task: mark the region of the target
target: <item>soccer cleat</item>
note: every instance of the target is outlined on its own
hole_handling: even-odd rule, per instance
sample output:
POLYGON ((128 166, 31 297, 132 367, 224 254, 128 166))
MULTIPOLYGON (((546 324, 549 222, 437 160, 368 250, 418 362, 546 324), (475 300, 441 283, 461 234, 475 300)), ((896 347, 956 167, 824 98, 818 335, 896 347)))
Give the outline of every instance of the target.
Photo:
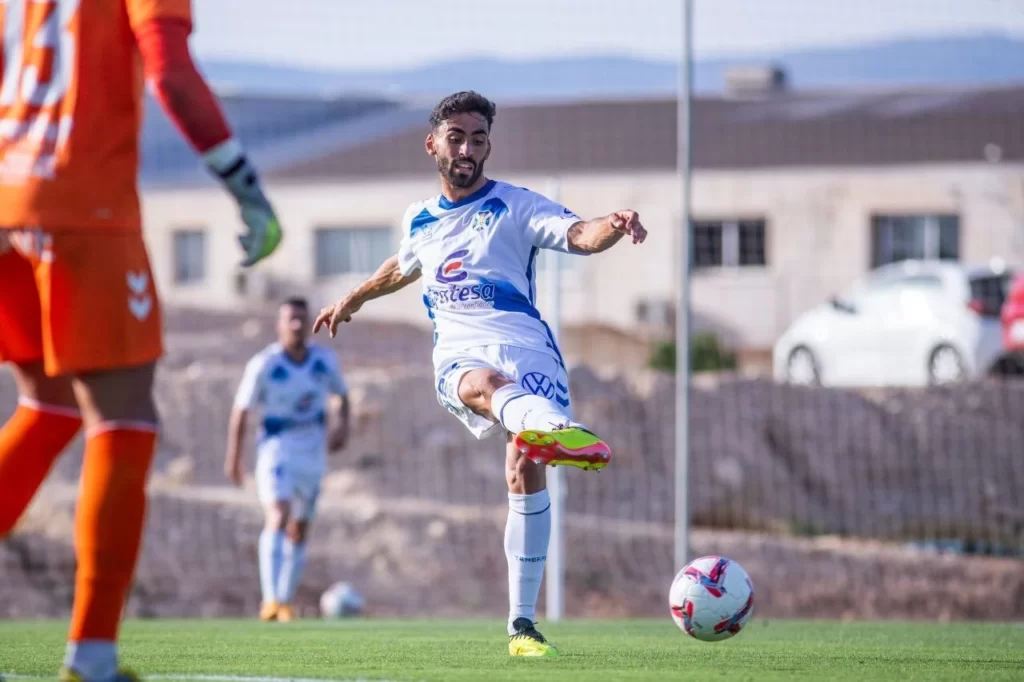
POLYGON ((264 602, 261 606, 259 617, 260 621, 272 621, 278 619, 279 604, 275 601, 271 601, 269 602, 264 602))
POLYGON ((515 436, 514 443, 521 453, 535 463, 554 466, 559 465, 574 466, 584 470, 601 470, 610 462, 611 454, 609 446, 594 434, 580 427, 569 427, 548 432, 536 430, 521 432, 515 436))
MULTIPOLYGON (((61 668, 58 678, 60 682, 87 682, 85 678, 66 666, 61 668)), ((141 678, 133 672, 128 670, 119 670, 115 676, 112 682, 141 682, 141 678)))
POLYGON ((291 622, 297 619, 297 615, 293 607, 289 604, 280 604, 277 610, 276 617, 278 622, 291 622))
POLYGON ((536 630, 535 624, 526 618, 522 617, 513 620, 513 627, 516 631, 515 634, 509 636, 509 656, 550 657, 558 656, 558 650, 546 640, 540 632, 536 630))

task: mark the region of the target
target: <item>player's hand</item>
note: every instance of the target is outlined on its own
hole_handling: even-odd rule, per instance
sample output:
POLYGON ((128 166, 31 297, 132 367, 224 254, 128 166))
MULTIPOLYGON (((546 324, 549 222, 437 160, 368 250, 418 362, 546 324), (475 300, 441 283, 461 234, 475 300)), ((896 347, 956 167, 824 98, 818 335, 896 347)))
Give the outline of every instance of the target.
POLYGON ((227 478, 235 485, 241 487, 244 479, 243 477, 240 460, 230 458, 225 461, 224 471, 227 478))
POLYGON ((312 330, 314 334, 318 332, 321 327, 327 327, 331 338, 335 337, 338 325, 342 322, 350 322, 353 314, 357 312, 362 305, 358 302, 346 297, 334 305, 322 308, 314 322, 312 330))
POLYGON ((242 221, 246 228, 245 232, 239 236, 239 241, 245 254, 241 263, 242 267, 249 267, 272 254, 282 240, 282 233, 279 221, 270 203, 263 192, 257 171, 244 153, 240 153, 234 161, 229 163, 223 172, 211 167, 238 203, 242 221))
POLYGON ((272 254, 282 240, 282 233, 280 224, 270 204, 265 199, 261 202, 248 202, 240 204, 241 216, 243 222, 247 228, 246 232, 239 236, 239 242, 245 254, 241 263, 242 267, 249 267, 272 254))
POLYGON ((340 425, 330 431, 328 438, 328 450, 332 453, 337 452, 343 449, 347 443, 348 437, 348 429, 347 425, 340 425))
POLYGON ((633 244, 637 244, 641 243, 646 239, 647 231, 641 223, 637 212, 630 210, 612 212, 609 217, 612 228, 621 233, 632 237, 633 244))

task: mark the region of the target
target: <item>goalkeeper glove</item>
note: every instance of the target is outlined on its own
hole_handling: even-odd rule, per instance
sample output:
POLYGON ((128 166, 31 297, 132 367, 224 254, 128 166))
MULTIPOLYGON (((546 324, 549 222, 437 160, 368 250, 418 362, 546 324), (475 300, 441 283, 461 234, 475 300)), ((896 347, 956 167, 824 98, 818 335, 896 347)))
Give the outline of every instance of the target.
POLYGON ((232 138, 203 154, 207 166, 222 182, 225 187, 235 198, 239 205, 242 222, 248 229, 238 237, 245 255, 241 263, 242 267, 249 267, 272 254, 282 239, 281 227, 272 207, 262 190, 255 167, 250 163, 239 142, 232 138))

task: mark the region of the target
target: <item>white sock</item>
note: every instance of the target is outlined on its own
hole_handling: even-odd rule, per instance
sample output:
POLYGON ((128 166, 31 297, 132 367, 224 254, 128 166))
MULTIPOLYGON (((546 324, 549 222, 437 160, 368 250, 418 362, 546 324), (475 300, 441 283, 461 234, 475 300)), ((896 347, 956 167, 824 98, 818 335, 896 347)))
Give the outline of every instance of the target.
POLYGON ((76 642, 67 642, 64 665, 70 668, 88 682, 103 682, 114 679, 117 673, 117 652, 116 645, 113 641, 101 640, 83 640, 76 642))
POLYGON ((535 623, 535 611, 543 576, 551 529, 550 498, 547 489, 528 495, 509 493, 509 512, 505 532, 504 545, 509 571, 509 594, 510 610, 508 622, 508 633, 514 634, 512 624, 515 619, 524 617, 535 623))
POLYGON ((285 538, 283 546, 283 558, 277 592, 277 602, 282 603, 291 603, 294 598, 306 561, 306 548, 305 543, 294 543, 290 538, 285 538))
POLYGON ((279 582, 282 564, 283 544, 286 536, 283 531, 264 528, 259 536, 259 569, 263 604, 276 600, 276 587, 279 582))
POLYGON ((494 391, 491 400, 491 412, 508 432, 517 433, 526 430, 540 430, 545 431, 576 425, 561 406, 553 400, 532 394, 517 384, 509 384, 494 391))

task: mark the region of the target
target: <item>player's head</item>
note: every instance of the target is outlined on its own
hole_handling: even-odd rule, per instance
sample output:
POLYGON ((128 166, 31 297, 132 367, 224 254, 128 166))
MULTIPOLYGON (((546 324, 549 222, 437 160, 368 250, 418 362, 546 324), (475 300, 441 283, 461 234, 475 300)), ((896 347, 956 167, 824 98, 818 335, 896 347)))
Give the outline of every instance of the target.
POLYGON ((279 342, 282 346, 292 348, 300 346, 305 343, 308 325, 308 303, 303 297, 289 297, 282 302, 279 308, 276 328, 279 342))
POLYGON ((454 188, 467 188, 473 186, 482 175, 484 163, 492 150, 489 135, 496 111, 495 104, 475 91, 465 91, 450 95, 439 102, 433 110, 430 117, 431 131, 425 141, 427 153, 435 158, 439 172, 444 180, 454 188))

